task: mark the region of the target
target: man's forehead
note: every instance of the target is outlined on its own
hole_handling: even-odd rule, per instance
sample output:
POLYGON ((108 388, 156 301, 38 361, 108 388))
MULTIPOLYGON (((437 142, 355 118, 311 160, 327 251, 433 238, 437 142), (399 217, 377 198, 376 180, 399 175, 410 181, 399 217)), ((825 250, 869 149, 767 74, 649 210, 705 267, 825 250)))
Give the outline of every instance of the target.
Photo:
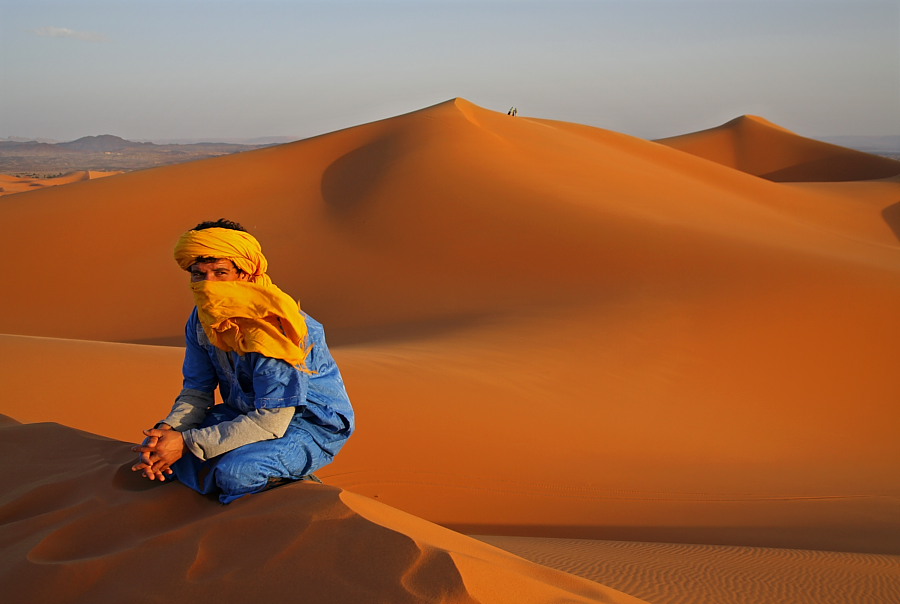
POLYGON ((201 270, 208 270, 214 268, 234 268, 234 264, 231 260, 225 259, 205 259, 192 264, 188 269, 192 271, 196 269, 201 270))

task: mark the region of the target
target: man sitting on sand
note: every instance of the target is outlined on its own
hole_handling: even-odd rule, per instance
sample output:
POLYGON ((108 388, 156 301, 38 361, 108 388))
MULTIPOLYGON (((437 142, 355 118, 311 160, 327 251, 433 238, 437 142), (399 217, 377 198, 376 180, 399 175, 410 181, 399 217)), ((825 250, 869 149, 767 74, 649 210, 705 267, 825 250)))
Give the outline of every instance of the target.
POLYGON ((175 261, 189 273, 196 306, 187 322, 183 388, 167 418, 144 432, 145 441, 132 449, 140 453, 140 460, 131 468, 151 480, 163 481, 170 475, 201 493, 218 493, 223 504, 285 482, 302 479, 332 461, 354 429, 354 414, 339 370, 328 349, 322 325, 301 311, 296 301, 276 287, 266 274, 267 262, 256 239, 238 224, 224 219, 200 224, 180 237, 175 249, 175 261), (214 405, 214 390, 218 386, 224 404, 214 405))

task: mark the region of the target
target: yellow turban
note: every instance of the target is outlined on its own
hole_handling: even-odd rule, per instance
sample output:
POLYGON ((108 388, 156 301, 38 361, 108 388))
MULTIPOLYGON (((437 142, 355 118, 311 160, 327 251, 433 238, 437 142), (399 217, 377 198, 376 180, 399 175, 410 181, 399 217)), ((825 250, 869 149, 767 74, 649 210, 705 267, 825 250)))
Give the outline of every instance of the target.
POLYGON ((183 270, 188 270, 200 257, 206 257, 231 260, 237 268, 249 275, 251 282, 266 284, 272 282, 266 274, 268 263, 256 238, 244 231, 216 227, 200 230, 191 230, 182 235, 175 247, 175 260, 183 270))
POLYGON ((309 350, 306 344, 308 332, 305 320, 296 301, 277 287, 266 274, 267 262, 256 239, 247 232, 221 228, 210 228, 197 231, 189 231, 180 238, 175 248, 175 260, 185 271, 201 257, 231 260, 237 267, 250 276, 249 281, 202 281, 191 284, 199 318, 210 341, 218 348, 243 354, 257 352, 269 357, 282 359, 302 370, 309 372, 305 363, 309 350))

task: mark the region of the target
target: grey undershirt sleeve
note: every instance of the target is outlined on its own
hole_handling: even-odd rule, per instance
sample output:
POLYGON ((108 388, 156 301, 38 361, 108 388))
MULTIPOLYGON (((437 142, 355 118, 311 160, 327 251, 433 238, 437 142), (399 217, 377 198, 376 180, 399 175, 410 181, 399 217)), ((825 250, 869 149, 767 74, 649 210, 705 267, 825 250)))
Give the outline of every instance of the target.
POLYGON ((203 461, 251 443, 283 437, 296 411, 294 407, 285 407, 272 409, 256 409, 233 420, 223 422, 203 428, 191 428, 183 431, 185 445, 196 456, 203 461))
POLYGON ((214 395, 203 391, 186 388, 178 395, 169 414, 161 423, 167 424, 177 431, 183 431, 199 425, 205 419, 208 412, 214 403, 214 395))

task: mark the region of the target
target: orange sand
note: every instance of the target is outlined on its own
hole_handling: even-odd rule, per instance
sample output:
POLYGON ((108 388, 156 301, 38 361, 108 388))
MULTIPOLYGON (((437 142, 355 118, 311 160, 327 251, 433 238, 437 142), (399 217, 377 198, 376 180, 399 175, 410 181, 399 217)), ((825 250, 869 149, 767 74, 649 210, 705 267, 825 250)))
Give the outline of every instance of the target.
POLYGON ((691 545, 573 539, 557 539, 493 536, 480 539, 538 563, 602 583, 657 604, 691 604, 700 602, 722 604, 750 602, 813 602, 817 604, 883 604, 900 600, 900 556, 821 551, 706 545, 691 545))
MULTIPOLYGON (((94 493, 158 522, 185 505, 192 513, 169 538, 123 526, 109 552, 79 552, 74 537, 105 513, 96 502, 48 512, 69 544, 68 560, 88 560, 77 573, 96 577, 96 598, 112 602, 127 580, 108 556, 214 550, 228 532, 209 533, 210 516, 245 526, 266 570, 307 559, 316 541, 301 528, 282 534, 264 501, 283 498, 286 510, 346 518, 353 515, 451 554, 425 582, 371 569, 360 559, 328 558, 316 571, 361 585, 374 573, 385 581, 369 601, 394 601, 397 585, 445 585, 434 601, 511 601, 520 588, 535 601, 557 601, 562 590, 605 601, 564 574, 535 574, 513 558, 485 554, 476 541, 441 531, 424 520, 472 534, 654 542, 849 552, 873 563, 900 554, 900 457, 897 356, 900 339, 900 163, 801 138, 755 117, 692 136, 689 149, 579 125, 500 114, 457 99, 421 111, 282 146, 9 197, 0 206, 2 223, 16 226, 0 244, 12 267, 15 295, 4 295, 0 329, 0 374, 6 387, 0 411, 22 422, 52 421, 128 442, 165 414, 179 386, 180 350, 146 344, 177 344, 192 301, 170 252, 177 235, 200 220, 225 216, 242 222, 263 241, 275 281, 324 324, 358 414, 359 430, 333 465, 322 471, 328 503, 304 502, 308 485, 296 485, 222 509, 178 487, 135 493, 116 492, 113 466, 128 461, 120 443, 101 441, 119 457, 95 474, 34 479, 54 493, 94 493), (779 159, 773 164, 721 161, 732 156, 779 159), (439 531, 453 547, 428 540, 439 531)), ((24 584, 26 574, 53 591, 72 562, 47 575, 33 552, 44 530, 22 524, 11 538, 4 585, 24 584)), ((398 545, 379 550, 378 559, 416 575, 421 566, 398 545)), ((654 575, 635 571, 632 583, 601 582, 645 598, 654 575)), ((774 553, 768 579, 776 591, 796 578, 774 553)), ((352 523, 324 523, 320 539, 346 539, 352 523)), ((666 584, 669 601, 693 601, 691 584, 666 584)), ((28 482, 3 504, 16 509, 37 486, 28 482)), ((189 584, 191 576, 165 570, 170 588, 189 584)), ((881 595, 896 594, 897 578, 880 582, 881 595)), ((49 443, 60 428, 47 426, 36 442, 49 443)), ((47 462, 67 465, 64 447, 47 462)))
POLYGON ((482 543, 333 486, 298 483, 226 506, 175 484, 150 483, 130 471, 134 456, 128 445, 54 424, 19 425, 7 419, 0 428, 3 481, 16 487, 2 495, 4 528, 4 563, 0 577, 6 601, 26 602, 123 601, 164 601, 174 593, 178 602, 300 601, 307 602, 545 602, 552 601, 637 603, 641 601, 580 578, 530 563, 482 543))
POLYGON ((84 170, 69 173, 58 177, 46 178, 18 177, 4 174, 0 174, 0 197, 11 194, 31 191, 43 188, 102 178, 123 173, 118 171, 92 171, 84 170))

